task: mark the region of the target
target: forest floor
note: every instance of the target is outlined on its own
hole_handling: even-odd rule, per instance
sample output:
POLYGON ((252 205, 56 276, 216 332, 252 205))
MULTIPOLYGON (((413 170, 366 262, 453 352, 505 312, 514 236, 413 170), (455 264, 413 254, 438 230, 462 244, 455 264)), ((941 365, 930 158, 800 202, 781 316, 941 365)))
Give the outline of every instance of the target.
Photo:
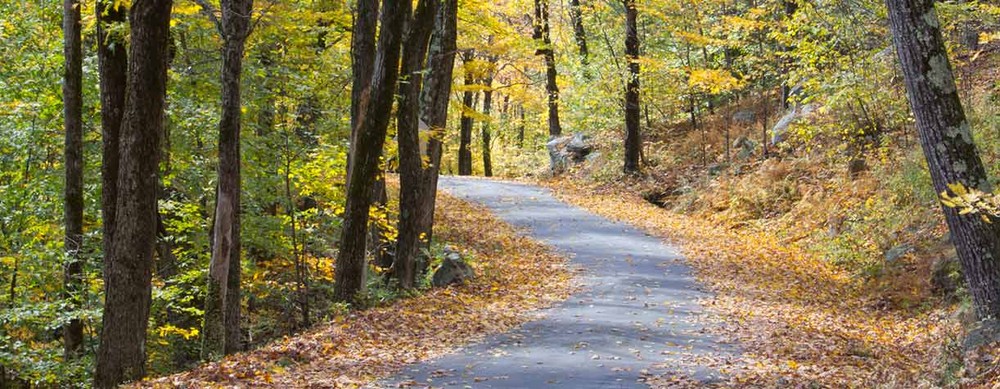
POLYGON ((647 387, 649 378, 666 375, 684 377, 691 385, 727 382, 728 364, 737 359, 738 347, 723 342, 709 333, 718 320, 706 312, 700 303, 711 296, 700 290, 678 250, 632 227, 612 221, 556 199, 549 190, 532 185, 471 178, 442 177, 441 187, 450 194, 485 205, 501 219, 525 230, 526 234, 570 255, 572 264, 583 270, 580 279, 584 287, 565 302, 539 312, 544 316, 507 333, 492 337, 452 355, 407 367, 400 376, 382 383, 385 387, 511 387, 620 388, 647 387))
POLYGON ((340 314, 304 333, 278 340, 262 348, 237 354, 183 373, 143 381, 133 386, 158 388, 269 387, 351 388, 363 386, 398 372, 405 365, 447 354, 464 345, 489 335, 506 332, 533 318, 533 312, 565 300, 576 287, 565 257, 553 252, 549 247, 521 235, 512 227, 496 218, 487 209, 441 194, 438 200, 435 235, 469 258, 478 275, 470 284, 430 290, 416 297, 401 299, 385 306, 340 314))

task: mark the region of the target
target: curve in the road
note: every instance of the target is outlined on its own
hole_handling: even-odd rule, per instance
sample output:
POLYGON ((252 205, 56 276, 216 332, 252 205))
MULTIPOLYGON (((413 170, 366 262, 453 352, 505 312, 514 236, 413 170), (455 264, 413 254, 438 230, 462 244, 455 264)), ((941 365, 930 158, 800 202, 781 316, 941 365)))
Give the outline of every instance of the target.
POLYGON ((525 184, 489 180, 442 177, 439 183, 442 189, 457 197, 485 205, 504 221, 525 229, 528 235, 552 246, 571 257, 571 263, 583 270, 582 281, 584 288, 565 302, 544 311, 542 317, 508 333, 496 336, 447 356, 405 367, 398 377, 381 382, 380 386, 415 385, 419 387, 527 388, 544 387, 587 388, 620 388, 643 387, 645 375, 661 373, 652 366, 666 364, 673 371, 702 382, 719 380, 721 372, 697 362, 703 357, 735 354, 737 348, 720 342, 704 330, 712 324, 698 303, 709 295, 700 290, 678 250, 629 226, 613 222, 557 200, 548 190, 525 184))

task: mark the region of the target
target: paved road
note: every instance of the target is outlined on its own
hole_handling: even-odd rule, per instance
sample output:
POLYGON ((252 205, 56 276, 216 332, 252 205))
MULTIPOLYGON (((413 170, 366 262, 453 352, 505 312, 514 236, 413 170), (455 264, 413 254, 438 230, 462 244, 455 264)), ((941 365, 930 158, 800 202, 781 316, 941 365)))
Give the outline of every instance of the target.
POLYGON ((663 372, 652 365, 668 362, 670 368, 705 382, 719 379, 717 371, 690 362, 700 356, 736 353, 735 347, 720 343, 704 332, 709 320, 701 311, 699 300, 709 295, 699 290, 678 250, 633 228, 613 222, 557 200, 546 189, 517 183, 441 177, 440 187, 453 195, 485 205, 506 222, 525 229, 529 235, 569 255, 573 264, 583 269, 584 289, 563 303, 542 312, 544 316, 511 332, 493 337, 448 356, 406 367, 398 376, 378 384, 387 387, 416 382, 418 387, 475 388, 621 388, 644 387, 643 374, 663 372))

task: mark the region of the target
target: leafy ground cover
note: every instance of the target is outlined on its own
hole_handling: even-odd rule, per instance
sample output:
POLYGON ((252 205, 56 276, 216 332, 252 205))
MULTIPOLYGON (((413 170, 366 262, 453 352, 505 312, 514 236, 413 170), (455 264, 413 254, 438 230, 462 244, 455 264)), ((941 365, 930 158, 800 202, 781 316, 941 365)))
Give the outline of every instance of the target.
MULTIPOLYGON (((886 307, 875 293, 857 278, 795 243, 761 231, 714 224, 704 219, 671 212, 648 203, 624 183, 599 185, 583 184, 569 179, 546 182, 563 199, 606 217, 632 224, 650 233, 680 244, 701 281, 717 295, 707 306, 727 322, 717 335, 739 343, 745 352, 742 359, 727 369, 732 373, 729 382, 717 383, 722 386, 813 387, 934 387, 944 384, 960 367, 959 330, 953 311, 945 309, 908 310, 886 307)), ((670 387, 695 385, 681 375, 666 375, 649 379, 654 386, 670 387)), ((695 363, 719 366, 728 365, 734 361, 700 360, 695 363)))
POLYGON ((396 372, 406 364, 444 354, 460 346, 492 334, 508 331, 530 319, 534 311, 564 300, 574 288, 572 272, 564 259, 542 244, 517 234, 515 229, 494 217, 485 209, 445 195, 438 195, 436 238, 469 256, 478 276, 470 284, 430 290, 418 296, 399 300, 385 306, 338 315, 330 321, 296 337, 287 337, 256 350, 237 354, 184 373, 144 381, 133 386, 146 387, 359 387, 396 372))

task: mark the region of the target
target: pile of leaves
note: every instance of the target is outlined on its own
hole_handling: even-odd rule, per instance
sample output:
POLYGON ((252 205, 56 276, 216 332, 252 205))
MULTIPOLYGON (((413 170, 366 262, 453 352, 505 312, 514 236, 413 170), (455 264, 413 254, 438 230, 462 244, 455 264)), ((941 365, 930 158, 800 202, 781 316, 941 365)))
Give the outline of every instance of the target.
MULTIPOLYGON (((774 235, 751 229, 726 228, 698 218, 671 212, 648 203, 624 184, 593 186, 569 180, 559 180, 548 183, 562 199, 606 217, 630 223, 650 233, 680 244, 698 278, 716 294, 706 307, 726 320, 717 335, 740 344, 744 353, 738 366, 732 370, 728 386, 935 387, 946 379, 939 374, 953 358, 960 331, 950 312, 943 309, 930 309, 918 312, 888 308, 858 278, 792 242, 784 241, 774 235)), ((692 381, 676 376, 650 377, 653 386, 684 386, 692 381)), ((729 361, 699 361, 705 365, 723 366, 729 361)))
POLYGON ((498 220, 485 209, 445 195, 439 195, 436 218, 436 237, 471 257, 477 278, 465 285, 438 289, 382 307, 346 313, 299 336, 285 338, 256 350, 237 354, 187 372, 137 383, 137 387, 359 387, 392 374, 407 364, 439 356, 488 335, 507 331, 531 319, 530 312, 564 300, 573 291, 572 274, 564 259, 546 246, 518 234, 513 227, 498 220))

